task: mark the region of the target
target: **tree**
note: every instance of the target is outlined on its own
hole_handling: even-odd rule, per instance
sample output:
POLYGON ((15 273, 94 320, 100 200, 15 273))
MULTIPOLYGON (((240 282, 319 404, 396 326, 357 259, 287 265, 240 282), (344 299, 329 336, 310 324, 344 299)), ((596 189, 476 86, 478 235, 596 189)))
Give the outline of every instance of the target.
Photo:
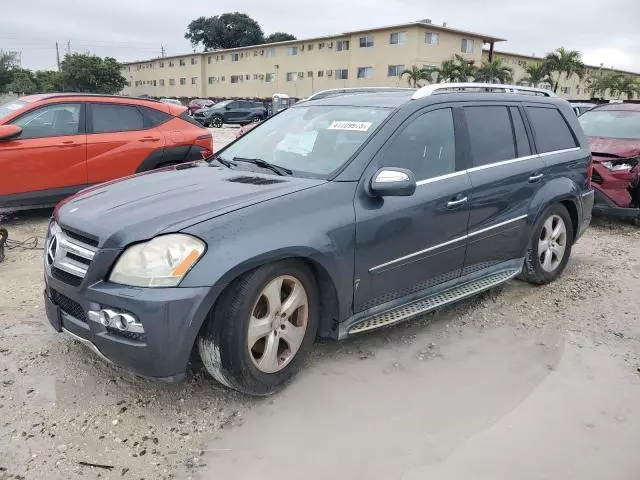
POLYGON ((548 75, 547 66, 543 63, 539 62, 537 63, 530 63, 526 65, 524 69, 527 75, 521 79, 521 82, 526 83, 533 87, 537 87, 539 84, 548 82, 551 84, 549 80, 548 75))
POLYGON ((265 37, 263 42, 266 43, 272 43, 296 40, 295 36, 287 33, 281 32, 275 32, 265 37))
POLYGON ((502 59, 495 59, 489 62, 485 60, 477 70, 474 79, 475 82, 497 83, 508 83, 512 80, 513 70, 503 63, 502 59))
POLYGON ((614 75, 613 82, 612 95, 620 97, 625 96, 627 100, 633 100, 636 95, 640 95, 640 84, 637 78, 632 77, 631 75, 620 74, 618 75, 614 75))
POLYGON ((455 53, 453 61, 456 68, 455 74, 451 81, 463 82, 467 82, 471 79, 475 77, 477 71, 477 67, 475 65, 475 61, 471 60, 468 60, 461 55, 455 53))
POLYGON ((61 63, 60 82, 63 89, 67 91, 109 94, 114 94, 120 92, 126 84, 126 79, 120 74, 121 66, 115 59, 108 57, 103 59, 97 56, 85 54, 73 54, 66 55, 61 63))
POLYGON ((418 88, 420 80, 428 80, 431 74, 424 68, 419 68, 414 65, 410 69, 406 69, 401 73, 401 77, 407 77, 407 80, 410 86, 414 88, 418 88))
POLYGON ((189 24, 184 38, 190 40, 194 48, 201 43, 205 49, 225 49, 256 45, 264 42, 264 34, 259 24, 246 14, 236 12, 210 17, 200 17, 189 24))
POLYGON ((12 80, 12 71, 18 67, 18 55, 14 52, 9 52, 0 50, 0 92, 6 91, 6 87, 12 80))
POLYGON ((6 89, 11 92, 22 94, 31 94, 38 91, 38 87, 35 76, 32 71, 24 69, 14 69, 11 73, 11 82, 7 85, 6 89))
POLYGON ((552 79, 555 72, 556 76, 553 86, 553 91, 557 92, 560 80, 564 74, 568 80, 574 74, 581 78, 583 77, 585 70, 585 66, 582 61, 580 52, 573 50, 568 50, 563 47, 561 47, 546 56, 544 61, 546 69, 552 79))
POLYGON ((436 69, 436 83, 449 82, 456 81, 458 74, 458 67, 453 60, 445 60, 441 62, 440 67, 436 69))
POLYGON ((35 71, 35 79, 39 92, 45 93, 63 91, 63 83, 62 74, 59 72, 47 70, 40 71, 35 71))
POLYGON ((597 97, 604 98, 609 90, 615 89, 615 74, 605 73, 600 72, 598 75, 592 76, 587 80, 588 88, 590 92, 593 97, 597 97))

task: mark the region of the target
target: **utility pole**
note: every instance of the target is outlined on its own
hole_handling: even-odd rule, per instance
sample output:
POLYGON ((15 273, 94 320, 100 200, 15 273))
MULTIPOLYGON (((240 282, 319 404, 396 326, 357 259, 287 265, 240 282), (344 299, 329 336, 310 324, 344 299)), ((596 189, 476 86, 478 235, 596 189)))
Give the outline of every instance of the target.
POLYGON ((163 59, 166 55, 166 51, 164 45, 161 45, 161 56, 163 59))
POLYGON ((67 54, 70 55, 71 55, 71 44, 70 40, 68 40, 67 45, 67 54))
POLYGON ((59 72, 60 70, 60 61, 59 48, 59 44, 56 40, 56 52, 57 66, 59 72))

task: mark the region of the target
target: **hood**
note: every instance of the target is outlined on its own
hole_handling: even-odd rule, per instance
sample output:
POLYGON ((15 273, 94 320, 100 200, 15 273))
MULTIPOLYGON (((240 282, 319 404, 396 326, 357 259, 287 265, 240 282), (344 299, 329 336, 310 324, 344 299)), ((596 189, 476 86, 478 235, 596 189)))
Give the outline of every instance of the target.
POLYGON ((163 232, 175 232, 209 219, 278 197, 320 185, 327 181, 282 176, 266 175, 244 170, 231 170, 221 166, 211 166, 205 162, 198 162, 136 175, 86 189, 65 200, 56 207, 55 215, 60 225, 98 239, 100 247, 117 248, 135 242, 151 238, 163 232))
POLYGON ((609 160, 612 158, 619 158, 632 157, 640 155, 640 140, 633 140, 599 137, 587 137, 587 141, 590 148, 593 153, 594 161, 598 161, 600 162, 609 160))

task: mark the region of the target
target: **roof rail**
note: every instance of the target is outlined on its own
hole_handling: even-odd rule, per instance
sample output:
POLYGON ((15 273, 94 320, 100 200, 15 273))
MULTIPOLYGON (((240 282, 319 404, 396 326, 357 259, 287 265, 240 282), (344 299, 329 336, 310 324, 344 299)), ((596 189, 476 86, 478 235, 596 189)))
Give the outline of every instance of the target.
POLYGON ((428 85, 419 89, 412 97, 413 101, 419 99, 438 93, 442 93, 472 91, 496 92, 505 93, 520 93, 550 97, 556 97, 555 93, 543 89, 525 86, 501 84, 479 83, 465 82, 467 83, 444 83, 428 85))
POLYGON ((385 92, 408 91, 417 91, 413 88, 399 87, 372 86, 370 87, 353 87, 335 88, 319 91, 304 99, 306 101, 314 100, 318 98, 322 98, 335 95, 345 95, 363 93, 380 93, 385 92))

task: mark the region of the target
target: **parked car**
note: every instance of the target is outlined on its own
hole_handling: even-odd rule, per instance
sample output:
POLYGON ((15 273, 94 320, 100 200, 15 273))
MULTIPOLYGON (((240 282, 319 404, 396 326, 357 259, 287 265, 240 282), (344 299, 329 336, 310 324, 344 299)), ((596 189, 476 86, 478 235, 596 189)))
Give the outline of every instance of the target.
POLYGON ((161 103, 165 103, 170 104, 183 106, 183 104, 180 100, 171 98, 162 98, 159 100, 161 103))
POLYGON ((579 119, 593 154, 593 170, 592 185, 595 192, 595 201, 594 212, 624 218, 628 218, 640 225, 640 105, 613 103, 600 106, 585 113, 579 119))
POLYGON ((263 103, 259 102, 243 100, 227 100, 218 103, 211 107, 202 109, 193 114, 193 118, 204 126, 220 128, 225 124, 239 124, 243 125, 253 122, 259 122, 267 117, 267 111, 263 103))
POLYGON ((239 129, 237 133, 235 138, 238 138, 242 136, 260 124, 262 122, 255 122, 243 126, 239 129))
POLYGON ((213 149, 211 135, 187 115, 185 107, 167 104, 147 99, 81 94, 43 94, 23 97, 0 106, 0 211, 51 206, 60 200, 88 186, 141 172, 202 158, 210 155, 213 149))
POLYGON ((417 91, 350 95, 294 105, 221 150, 209 160, 136 176, 80 193, 58 206, 49 228, 45 249, 46 313, 55 330, 66 332, 113 362, 146 377, 172 381, 183 378, 189 358, 196 349, 208 371, 222 384, 250 394, 267 395, 282 387, 302 365, 317 336, 342 339, 404 321, 501 284, 517 276, 537 285, 554 281, 564 270, 574 244, 590 223, 593 198, 589 177, 591 155, 579 124, 568 103, 549 92, 525 87, 491 85, 492 93, 467 91, 469 84, 444 84, 427 86, 417 91))
POLYGON ((194 99, 189 102, 188 107, 188 111, 190 115, 192 115, 203 108, 207 108, 211 107, 216 103, 211 100, 207 99, 194 99))
POLYGON ((590 103, 583 103, 573 102, 572 101, 571 106, 577 116, 579 116, 597 106, 596 104, 590 103))

